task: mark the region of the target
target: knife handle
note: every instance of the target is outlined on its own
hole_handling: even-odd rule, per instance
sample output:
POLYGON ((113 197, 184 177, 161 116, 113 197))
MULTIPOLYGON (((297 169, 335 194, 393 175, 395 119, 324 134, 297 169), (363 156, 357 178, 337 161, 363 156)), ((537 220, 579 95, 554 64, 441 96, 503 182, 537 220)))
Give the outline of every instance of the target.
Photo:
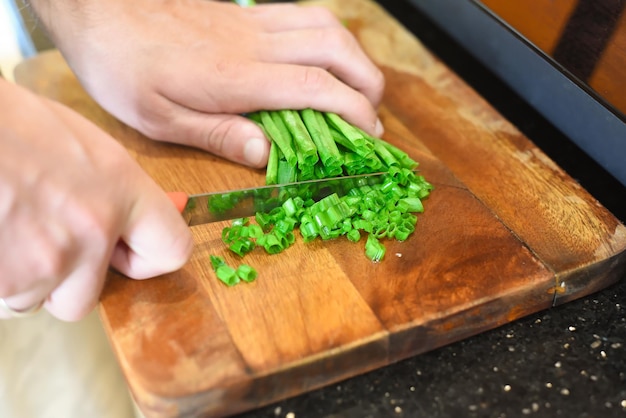
POLYGON ((186 206, 188 200, 188 196, 186 193, 182 192, 167 192, 167 194, 170 199, 174 204, 179 212, 182 213, 186 206))

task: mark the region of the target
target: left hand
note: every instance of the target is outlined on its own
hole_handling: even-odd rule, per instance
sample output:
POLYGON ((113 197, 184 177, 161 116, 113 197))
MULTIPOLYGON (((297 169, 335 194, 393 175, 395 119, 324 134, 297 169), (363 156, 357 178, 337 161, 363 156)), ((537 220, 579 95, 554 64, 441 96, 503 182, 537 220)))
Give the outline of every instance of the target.
MULTIPOLYGON (((349 31, 325 8, 287 4, 276 4, 242 8, 233 3, 201 0, 141 0, 130 2, 123 0, 84 0, 79 4, 72 0, 59 0, 55 4, 75 3, 76 10, 68 10, 61 20, 59 13, 47 15, 38 7, 57 44, 86 89, 102 106, 119 119, 154 139, 195 146, 237 162, 256 167, 265 166, 269 148, 260 128, 238 114, 263 109, 308 108, 335 112, 371 134, 379 136, 382 132, 375 110, 382 97, 384 82, 382 74, 370 60, 349 31)), ((51 0, 34 0, 36 4, 51 0)))

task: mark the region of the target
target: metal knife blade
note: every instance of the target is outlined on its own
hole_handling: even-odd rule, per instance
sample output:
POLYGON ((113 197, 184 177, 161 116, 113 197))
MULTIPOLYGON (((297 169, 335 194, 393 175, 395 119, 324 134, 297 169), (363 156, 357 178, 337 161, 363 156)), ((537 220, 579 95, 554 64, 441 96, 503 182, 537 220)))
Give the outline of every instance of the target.
POLYGON ((343 196, 350 190, 356 187, 381 183, 387 172, 338 177, 259 187, 190 195, 182 214, 189 226, 253 216, 258 212, 267 212, 281 205, 291 197, 299 196, 306 200, 310 198, 317 201, 333 193, 343 196))

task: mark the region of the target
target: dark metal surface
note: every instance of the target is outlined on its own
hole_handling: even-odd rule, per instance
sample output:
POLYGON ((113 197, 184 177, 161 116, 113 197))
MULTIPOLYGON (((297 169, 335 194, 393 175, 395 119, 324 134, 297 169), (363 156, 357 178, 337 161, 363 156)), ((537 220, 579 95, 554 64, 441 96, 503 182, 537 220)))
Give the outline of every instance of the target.
MULTIPOLYGON (((605 101, 592 89, 572 74, 569 70, 523 39, 504 22, 498 19, 476 1, 458 0, 411 0, 407 2, 379 2, 390 8, 405 7, 408 2, 434 22, 443 33, 452 38, 490 71, 497 78, 502 80, 549 121, 622 183, 626 185, 626 125, 623 115, 605 101)), ((406 21, 405 15, 398 15, 397 19, 406 21)))

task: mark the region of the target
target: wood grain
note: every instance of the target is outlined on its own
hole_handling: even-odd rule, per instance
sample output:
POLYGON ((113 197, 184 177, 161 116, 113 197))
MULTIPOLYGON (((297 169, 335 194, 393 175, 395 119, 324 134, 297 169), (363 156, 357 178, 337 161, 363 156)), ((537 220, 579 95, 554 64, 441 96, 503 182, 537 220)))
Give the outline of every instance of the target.
MULTIPOLYGON (((112 344, 138 405, 148 417, 229 415, 307 391, 421 353, 595 291, 617 280, 626 271, 626 228, 604 208, 377 5, 369 0, 314 1, 331 9, 343 19, 387 77, 387 89, 380 113, 386 128, 385 139, 404 149, 420 163, 421 172, 436 186, 418 221, 416 233, 404 243, 388 242, 385 261, 375 264, 364 259, 364 242, 354 244, 342 239, 304 244, 299 240, 287 252, 274 257, 257 250, 246 258, 261 274, 255 283, 228 288, 217 282, 210 268, 208 254, 222 255, 229 261, 236 262, 219 241, 222 223, 192 227, 196 247, 190 262, 177 272, 140 283, 110 272, 101 301, 101 314, 112 344)), ((33 90, 73 107, 111 133, 164 189, 196 192, 263 185, 264 173, 236 165, 191 148, 153 142, 109 116, 86 95, 58 53, 52 51, 27 61, 16 70, 17 81, 33 90)))

